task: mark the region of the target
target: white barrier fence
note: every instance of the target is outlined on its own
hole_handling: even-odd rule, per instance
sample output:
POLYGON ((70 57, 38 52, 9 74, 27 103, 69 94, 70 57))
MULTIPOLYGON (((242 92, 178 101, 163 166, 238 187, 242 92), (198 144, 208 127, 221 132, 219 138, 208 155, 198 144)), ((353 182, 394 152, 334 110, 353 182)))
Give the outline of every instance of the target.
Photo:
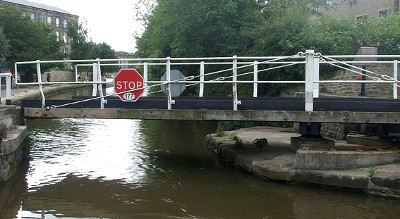
POLYGON ((45 97, 43 93, 43 85, 50 84, 93 84, 93 99, 101 99, 101 109, 106 103, 105 96, 101 85, 105 83, 101 77, 101 68, 106 66, 135 67, 139 67, 143 68, 144 87, 140 89, 144 90, 143 96, 151 94, 150 90, 158 86, 164 85, 167 87, 166 92, 168 99, 168 109, 172 109, 174 102, 171 92, 171 84, 175 84, 184 83, 188 86, 198 86, 199 97, 203 97, 205 88, 207 84, 231 84, 232 88, 233 110, 237 110, 241 102, 238 96, 238 84, 253 84, 253 98, 258 96, 258 89, 260 84, 305 84, 305 111, 313 111, 313 99, 319 97, 320 84, 337 83, 363 84, 370 83, 380 83, 393 84, 393 98, 397 99, 397 94, 398 82, 397 78, 398 72, 398 60, 400 55, 345 55, 325 56, 308 49, 305 53, 301 52, 297 54, 290 56, 254 57, 240 57, 236 56, 230 57, 181 58, 147 58, 117 59, 73 60, 65 60, 18 62, 15 65, 15 79, 20 72, 18 70, 21 65, 36 65, 37 75, 42 75, 41 68, 41 64, 64 63, 75 63, 75 81, 71 82, 43 82, 40 76, 37 82, 29 83, 16 83, 23 84, 38 85, 42 96, 42 106, 45 107, 45 97), (277 69, 290 67, 296 65, 305 65, 305 76, 304 80, 291 80, 265 81, 259 80, 259 74, 265 72, 277 69), (371 80, 320 80, 320 66, 324 64, 331 65, 365 77, 366 76, 371 80), (179 66, 189 66, 198 66, 199 71, 194 75, 177 80, 171 80, 171 68, 179 66), (393 72, 382 75, 365 69, 359 66, 380 63, 389 64, 393 65, 393 72), (162 81, 149 81, 149 66, 165 66, 166 79, 162 81), (78 75, 78 68, 85 67, 92 67, 93 76, 93 80, 89 81, 80 81, 78 75), (207 66, 222 66, 220 71, 206 72, 207 66), (245 75, 253 75, 253 80, 241 80, 238 78, 245 75), (243 71, 250 68, 253 70, 238 74, 238 70, 243 71), (369 60, 372 58, 377 61, 353 61, 356 60, 369 60), (227 72, 231 72, 230 76, 220 76, 227 72), (210 76, 215 76, 216 78, 205 80, 206 77, 210 78, 210 76))

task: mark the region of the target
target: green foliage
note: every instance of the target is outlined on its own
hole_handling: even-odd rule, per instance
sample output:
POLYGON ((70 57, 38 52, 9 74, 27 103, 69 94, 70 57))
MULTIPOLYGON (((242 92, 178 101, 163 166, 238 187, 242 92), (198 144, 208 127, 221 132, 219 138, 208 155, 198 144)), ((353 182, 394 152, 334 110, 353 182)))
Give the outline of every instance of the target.
MULTIPOLYGON (((114 59, 118 57, 115 52, 108 44, 104 43, 97 44, 91 41, 88 35, 88 30, 84 28, 84 23, 78 23, 73 20, 69 22, 67 33, 68 31, 68 36, 72 39, 71 44, 71 52, 69 56, 71 60, 97 59, 95 58, 106 59, 114 59)), ((118 70, 118 67, 114 66, 107 66, 102 68, 102 72, 114 72, 118 70)))
POLYGON ((371 178, 376 175, 376 166, 371 166, 368 171, 368 177, 371 178))
MULTIPOLYGON (((157 0, 155 4, 150 4, 148 0, 140 0, 147 4, 146 8, 153 11, 145 10, 142 20, 148 25, 143 34, 137 37, 137 51, 136 56, 143 57, 208 57, 242 55, 248 56, 293 55, 310 48, 323 54, 355 54, 360 46, 379 46, 379 54, 400 54, 400 39, 397 35, 400 31, 400 15, 396 14, 383 18, 368 18, 364 23, 357 23, 355 19, 346 19, 327 17, 320 17, 316 19, 311 19, 316 7, 323 7, 328 3, 324 0, 273 0, 269 1, 227 0, 216 1, 212 0, 157 0)), ((259 76, 259 80, 304 80, 304 66, 300 65, 277 70, 262 72, 259 76)), ((259 96, 276 96, 292 85, 280 84, 261 84, 259 88, 259 96)), ((232 93, 232 86, 211 85, 207 87, 205 95, 228 95, 232 93)), ((185 76, 198 75, 198 66, 186 66, 179 69, 185 76)), ((239 84, 239 96, 250 96, 252 91, 251 85, 239 84)), ((329 78, 335 70, 324 64, 321 68, 321 78, 329 78)), ((152 70, 150 77, 159 78, 165 72, 165 68, 158 67, 152 70)), ((225 66, 207 66, 207 72, 219 70, 225 66)), ((197 92, 194 88, 189 88, 187 94, 193 94, 197 92)), ((261 65, 260 70, 273 66, 261 65)), ((206 80, 213 79, 210 75, 206 80)), ((250 79, 243 77, 244 81, 250 79)), ((227 65, 226 69, 232 67, 227 65)))
POLYGON ((230 138, 233 142, 234 140, 234 147, 237 148, 242 148, 243 146, 243 141, 235 134, 237 133, 235 133, 231 135, 230 138))
POLYGON ((5 59, 5 57, 7 57, 9 53, 9 44, 8 40, 3 32, 3 29, 0 25, 0 66, 4 63, 5 59))
POLYGON ((261 149, 267 147, 268 145, 268 140, 265 138, 258 138, 253 141, 253 146, 254 144, 255 148, 261 149))
POLYGON ((225 133, 221 125, 219 123, 216 130, 216 135, 217 137, 221 137, 225 136, 225 133))
MULTIPOLYGON (((9 50, 5 58, 6 65, 9 69, 13 69, 15 62, 20 61, 44 60, 61 59, 65 56, 60 51, 60 43, 56 41, 56 36, 54 35, 49 27, 39 23, 33 22, 27 17, 22 17, 20 11, 11 6, 3 5, 0 9, 0 26, 3 30, 3 33, 8 41, 9 46, 9 50)), ((25 73, 25 80, 30 81, 33 79, 33 72, 35 72, 35 66, 25 66, 18 70, 25 73)), ((51 65, 45 65, 41 67, 43 71, 53 66, 51 65)))

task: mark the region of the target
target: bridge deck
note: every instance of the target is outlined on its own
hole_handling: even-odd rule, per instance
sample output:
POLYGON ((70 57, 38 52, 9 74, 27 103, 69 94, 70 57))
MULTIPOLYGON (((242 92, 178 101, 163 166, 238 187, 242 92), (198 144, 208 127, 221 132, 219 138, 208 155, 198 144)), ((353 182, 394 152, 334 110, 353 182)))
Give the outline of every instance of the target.
MULTIPOLYGON (((21 102, 26 117, 64 118, 66 117, 79 118, 101 118, 124 119, 159 119, 182 120, 228 120, 251 121, 275 121, 314 122, 366 123, 400 124, 400 101, 393 99, 355 98, 322 98, 314 99, 314 112, 304 112, 304 98, 241 98, 242 104, 239 106, 237 111, 232 111, 233 103, 232 99, 215 97, 209 98, 185 97, 173 98, 177 102, 173 106, 173 110, 167 110, 167 98, 163 97, 141 97, 136 103, 123 102, 115 98, 107 98, 107 104, 105 104, 105 109, 99 109, 100 104, 100 100, 95 100, 67 106, 64 108, 57 108, 47 111, 41 108, 41 101, 35 100, 25 100, 21 102)), ((49 106, 53 105, 57 106, 63 104, 70 103, 74 101, 86 99, 88 97, 75 97, 74 100, 47 100, 46 103, 49 106)))

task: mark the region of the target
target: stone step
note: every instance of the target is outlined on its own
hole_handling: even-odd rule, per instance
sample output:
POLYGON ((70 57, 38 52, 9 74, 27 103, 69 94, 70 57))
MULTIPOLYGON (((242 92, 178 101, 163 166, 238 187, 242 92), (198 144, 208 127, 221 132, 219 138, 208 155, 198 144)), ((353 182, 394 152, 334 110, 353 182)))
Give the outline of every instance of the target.
POLYGON ((26 137, 27 127, 25 126, 12 126, 7 130, 7 134, 6 138, 3 138, 0 144, 0 185, 8 181, 18 169, 21 160, 29 156, 29 148, 26 148, 22 143, 26 137))

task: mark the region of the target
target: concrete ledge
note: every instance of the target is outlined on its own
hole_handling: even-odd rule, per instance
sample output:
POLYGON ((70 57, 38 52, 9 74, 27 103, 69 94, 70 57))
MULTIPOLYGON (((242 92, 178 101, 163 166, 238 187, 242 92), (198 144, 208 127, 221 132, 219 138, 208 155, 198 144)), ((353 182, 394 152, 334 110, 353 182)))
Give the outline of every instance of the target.
POLYGON ((367 136, 358 134, 354 134, 352 135, 347 135, 346 138, 347 143, 352 144, 356 144, 368 146, 376 146, 389 145, 392 143, 388 140, 382 139, 376 136, 367 136))
POLYGON ((400 161, 400 150, 374 151, 329 151, 309 150, 305 150, 299 149, 296 154, 295 169, 313 170, 348 169, 352 169, 364 167, 368 167, 374 165, 379 165, 392 163, 400 161))
POLYGON ((22 143, 26 135, 26 126, 12 126, 8 131, 7 138, 4 139, 0 146, 0 185, 8 181, 18 169, 21 161, 25 158, 29 156, 29 148, 25 148, 22 143))
POLYGON ((292 151, 296 151, 304 147, 311 147, 315 146, 320 147, 331 147, 335 146, 335 142, 332 140, 331 140, 324 138, 315 138, 297 137, 292 137, 291 140, 290 147, 292 151))
POLYGON ((7 155, 13 152, 18 149, 24 140, 26 136, 26 131, 27 127, 25 126, 12 126, 8 131, 7 136, 2 142, 0 146, 0 156, 5 155, 7 155))
POLYGON ((400 150, 377 150, 359 151, 360 145, 351 146, 345 145, 335 147, 346 149, 343 151, 328 151, 336 148, 334 147, 321 150, 300 150, 296 154, 290 150, 290 144, 289 139, 294 136, 288 132, 279 132, 270 128, 251 128, 234 131, 245 142, 253 142, 250 140, 262 137, 268 138, 268 142, 272 144, 265 149, 261 150, 255 150, 247 145, 241 148, 235 148, 232 141, 227 137, 217 137, 213 134, 207 136, 205 142, 205 146, 217 154, 218 157, 248 172, 265 179, 296 182, 347 188, 359 190, 375 195, 400 199, 400 150), (303 162, 308 161, 302 165, 310 167, 310 163, 316 166, 315 162, 324 162, 325 168, 332 167, 345 167, 347 164, 348 169, 300 169, 295 166, 299 155, 309 159, 301 158, 303 162), (381 165, 381 163, 396 161, 397 163, 381 165), (358 168, 354 165, 365 166, 365 167, 358 168), (278 140, 282 142, 276 145, 275 144, 278 140), (307 157, 307 152, 312 155, 307 157), (370 167, 374 165, 374 169, 370 167))
POLYGON ((11 127, 14 123, 15 122, 16 110, 16 106, 1 106, 0 104, 0 123, 4 124, 8 127, 7 128, 11 127))

